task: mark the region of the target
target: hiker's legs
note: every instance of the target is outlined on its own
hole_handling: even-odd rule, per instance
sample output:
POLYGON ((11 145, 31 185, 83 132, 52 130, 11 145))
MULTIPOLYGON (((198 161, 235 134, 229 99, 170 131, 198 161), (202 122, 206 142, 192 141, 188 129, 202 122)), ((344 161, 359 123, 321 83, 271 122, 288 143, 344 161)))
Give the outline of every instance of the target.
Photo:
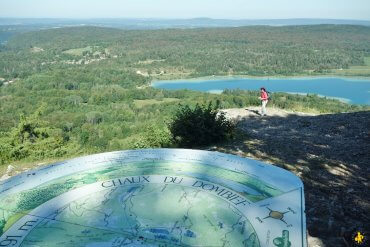
POLYGON ((266 105, 268 101, 267 100, 263 100, 262 103, 262 109, 261 114, 262 116, 266 115, 266 105))

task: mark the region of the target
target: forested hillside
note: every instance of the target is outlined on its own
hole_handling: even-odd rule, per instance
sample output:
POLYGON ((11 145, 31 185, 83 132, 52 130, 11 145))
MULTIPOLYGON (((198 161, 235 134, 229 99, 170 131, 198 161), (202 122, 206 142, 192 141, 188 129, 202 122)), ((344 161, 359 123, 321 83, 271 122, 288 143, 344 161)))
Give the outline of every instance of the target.
POLYGON ((0 54, 0 77, 11 79, 49 70, 56 68, 64 68, 74 62, 79 63, 89 63, 96 59, 100 59, 99 67, 138 69, 153 76, 159 75, 163 70, 163 76, 186 77, 193 77, 207 75, 226 75, 230 74, 247 75, 287 75, 328 73, 333 69, 347 69, 351 66, 358 66, 365 65, 365 58, 370 56, 370 27, 359 26, 323 25, 316 26, 272 27, 262 26, 237 28, 181 29, 131 31, 93 27, 66 28, 46 30, 26 33, 13 37, 0 54))
MULTIPOLYGON (((75 156, 80 154, 141 147, 166 147, 172 145, 167 126, 179 103, 193 105, 197 103, 217 102, 221 108, 240 107, 259 104, 257 92, 227 91, 219 95, 187 91, 167 91, 147 87, 153 78, 184 78, 213 75, 318 75, 335 73, 334 69, 345 71, 353 66, 364 67, 359 75, 367 75, 366 62, 370 54, 370 28, 359 26, 340 26, 320 25, 316 26, 220 28, 207 29, 126 31, 106 28, 90 27, 64 28, 25 33, 14 36, 0 50, 0 165, 21 160, 42 160, 48 158, 75 156)), ((329 112, 360 111, 370 107, 350 105, 312 95, 308 97, 278 93, 273 96, 272 106, 300 111, 329 112)))

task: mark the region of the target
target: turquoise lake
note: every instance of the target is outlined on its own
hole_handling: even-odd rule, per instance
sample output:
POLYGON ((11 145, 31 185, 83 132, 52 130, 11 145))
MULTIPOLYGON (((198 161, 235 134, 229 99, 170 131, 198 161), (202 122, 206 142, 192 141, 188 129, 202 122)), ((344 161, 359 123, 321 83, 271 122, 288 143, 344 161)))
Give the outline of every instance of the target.
POLYGON ((171 90, 186 89, 205 92, 219 93, 226 89, 260 90, 258 89, 263 86, 270 92, 282 92, 304 94, 315 94, 332 98, 336 98, 349 103, 357 104, 370 105, 370 79, 358 79, 336 78, 262 78, 225 78, 221 79, 207 79, 163 81, 156 81, 152 83, 152 87, 171 90))

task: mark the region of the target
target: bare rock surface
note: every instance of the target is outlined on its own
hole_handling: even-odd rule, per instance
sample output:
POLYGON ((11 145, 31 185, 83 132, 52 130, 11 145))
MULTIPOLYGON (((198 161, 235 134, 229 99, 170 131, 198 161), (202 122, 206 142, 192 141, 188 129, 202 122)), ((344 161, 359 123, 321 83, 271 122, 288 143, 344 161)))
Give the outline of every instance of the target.
POLYGON ((281 167, 290 170, 302 179, 305 187, 306 213, 309 246, 347 246, 351 241, 351 233, 357 229, 366 229, 370 224, 370 202, 369 189, 370 167, 370 111, 353 113, 323 114, 319 115, 285 111, 280 109, 267 108, 267 116, 261 117, 259 113, 260 107, 249 107, 245 109, 229 109, 223 110, 228 118, 236 122, 239 130, 235 141, 213 148, 219 151, 232 153, 242 156, 258 159, 281 167))

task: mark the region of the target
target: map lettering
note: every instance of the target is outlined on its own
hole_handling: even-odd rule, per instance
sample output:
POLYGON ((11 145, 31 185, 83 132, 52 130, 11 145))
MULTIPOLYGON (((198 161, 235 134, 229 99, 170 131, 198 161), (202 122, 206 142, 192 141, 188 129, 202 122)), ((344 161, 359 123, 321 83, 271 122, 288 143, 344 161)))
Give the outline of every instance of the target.
POLYGON ((133 178, 125 178, 123 184, 122 182, 119 178, 118 180, 120 184, 120 185, 124 185, 129 184, 138 183, 140 179, 136 179, 135 181, 135 177, 131 177, 133 178))
POLYGON ((257 219, 260 223, 264 223, 263 222, 260 218, 261 217, 257 217, 254 219, 257 219))
POLYGON ((246 201, 246 200, 238 196, 239 197, 234 198, 233 201, 234 199, 233 203, 236 205, 242 204, 243 205, 248 205, 246 203, 250 204, 246 201))
MULTIPOLYGON (((233 204, 237 205, 241 204, 244 205, 248 205, 246 203, 250 204, 249 203, 247 200, 243 199, 241 199, 243 200, 233 204)), ((240 198, 239 196, 238 200, 240 198)))
POLYGON ((224 193, 218 194, 221 196, 229 200, 235 196, 235 194, 234 193, 229 191, 225 191, 224 193))
POLYGON ((224 191, 226 190, 224 188, 220 189, 219 186, 215 186, 215 192, 217 192, 219 194, 223 192, 224 191))
POLYGON ((113 180, 105 181, 102 183, 102 187, 107 188, 118 186, 120 185, 121 186, 130 184, 145 183, 150 183, 149 176, 136 176, 138 177, 134 177, 118 179, 113 180))
POLYGON ((205 184, 201 187, 205 190, 208 190, 212 191, 213 190, 215 186, 211 184, 205 184))
POLYGON ((290 207, 288 207, 288 210, 292 212, 294 214, 296 214, 296 212, 290 207))
POLYGON ((115 181, 113 180, 109 181, 106 181, 102 183, 102 187, 106 188, 115 187, 115 181))
POLYGON ((202 181, 197 181, 191 186, 196 187, 202 187, 203 183, 202 181), (198 186, 198 184, 199 184, 199 185, 198 186))
POLYGON ((31 228, 32 228, 34 224, 32 224, 37 222, 37 220, 30 220, 32 221, 28 221, 21 226, 18 230, 27 231, 31 228))
POLYGON ((13 245, 17 244, 18 240, 15 238, 21 238, 21 236, 7 236, 6 239, 0 242, 0 246, 6 246, 13 245))
POLYGON ((195 187, 201 188, 208 191, 214 192, 220 196, 226 199, 236 205, 242 204, 243 205, 247 205, 248 202, 237 194, 230 191, 224 188, 219 188, 221 187, 212 184, 206 183, 198 180, 194 182, 192 186, 195 187))
POLYGON ((182 178, 178 180, 177 181, 178 177, 176 177, 166 176, 164 180, 164 183, 175 183, 180 184, 183 180, 183 178, 182 178))
POLYGON ((226 191, 225 193, 219 194, 221 196, 225 198, 231 202, 236 205, 243 204, 241 205, 246 205, 246 200, 242 198, 238 195, 237 194, 230 191, 226 191))

